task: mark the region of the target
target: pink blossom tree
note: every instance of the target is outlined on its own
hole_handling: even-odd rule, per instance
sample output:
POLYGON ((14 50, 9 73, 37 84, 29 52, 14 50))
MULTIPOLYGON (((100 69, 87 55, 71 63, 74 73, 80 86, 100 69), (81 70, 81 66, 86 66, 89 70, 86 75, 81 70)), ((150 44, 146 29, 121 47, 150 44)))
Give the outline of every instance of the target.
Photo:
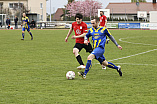
POLYGON ((80 13, 85 17, 94 17, 98 15, 98 9, 101 9, 102 7, 102 3, 97 2, 99 1, 90 0, 86 0, 84 1, 74 1, 66 5, 66 9, 68 12, 66 13, 69 13, 65 15, 67 16, 71 16, 69 17, 74 16, 75 16, 76 13, 80 13))

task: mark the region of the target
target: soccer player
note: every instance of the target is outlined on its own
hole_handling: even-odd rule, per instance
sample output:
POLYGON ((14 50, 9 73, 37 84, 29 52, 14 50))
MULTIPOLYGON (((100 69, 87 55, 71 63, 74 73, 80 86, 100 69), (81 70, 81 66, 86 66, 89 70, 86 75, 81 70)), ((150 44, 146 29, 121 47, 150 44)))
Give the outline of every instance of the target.
POLYGON ((100 26, 105 27, 106 27, 107 21, 107 20, 106 16, 105 16, 103 11, 100 11, 100 16, 99 20, 100 22, 100 26))
MULTIPOLYGON (((105 16, 103 11, 100 11, 100 16, 99 20, 100 22, 100 26, 105 27, 106 27, 107 21, 107 20, 106 16, 105 16)), ((109 40, 106 36, 106 41, 107 39, 106 43, 108 44, 109 40)), ((102 64, 102 69, 106 69, 107 68, 103 65, 102 64)))
MULTIPOLYGON (((106 16, 105 16, 103 11, 100 11, 100 16, 99 20, 100 22, 100 26, 105 27, 106 27, 107 21, 107 20, 106 16)), ((107 45, 109 41, 109 40, 108 38, 107 41, 107 45)), ((106 38, 107 38, 107 37, 106 36, 106 38)))
POLYGON ((25 33, 24 35, 25 30, 26 28, 31 37, 31 40, 33 40, 33 37, 31 32, 30 32, 29 19, 26 15, 27 14, 23 13, 22 22, 23 22, 22 31, 22 37, 24 37, 20 40, 24 40, 25 33))
MULTIPOLYGON (((73 48, 73 52, 77 60, 80 65, 80 66, 77 67, 77 69, 85 69, 85 66, 80 55, 79 54, 79 53, 82 49, 83 47, 86 51, 87 52, 91 53, 93 49, 92 48, 91 44, 90 43, 87 45, 84 44, 84 39, 82 36, 81 38, 78 38, 76 39, 76 43, 74 47, 73 48)), ((68 33, 65 39, 65 42, 68 42, 68 38, 71 34, 74 29, 74 31, 76 36, 78 36, 84 33, 87 33, 87 24, 82 21, 83 16, 81 15, 83 14, 77 13, 75 16, 76 22, 74 22, 72 23, 72 27, 70 28, 68 33)))
POLYGON ((85 79, 88 72, 92 66, 92 63, 91 63, 93 59, 96 59, 101 63, 106 66, 110 68, 116 69, 120 76, 122 76, 121 66, 117 66, 110 62, 107 62, 103 54, 104 54, 105 50, 106 36, 107 35, 116 46, 121 50, 122 50, 122 48, 116 41, 109 31, 109 30, 105 28, 107 27, 99 27, 99 19, 96 18, 91 20, 91 25, 92 23, 93 28, 90 28, 90 29, 86 35, 86 37, 85 34, 83 34, 78 36, 74 36, 72 37, 73 39, 76 38, 84 37, 85 36, 85 42, 83 43, 88 44, 88 39, 91 35, 92 37, 93 43, 93 47, 94 49, 90 55, 88 56, 87 61, 86 67, 84 72, 78 72, 79 76, 82 76, 83 79, 85 79), (101 60, 98 59, 103 59, 101 60))

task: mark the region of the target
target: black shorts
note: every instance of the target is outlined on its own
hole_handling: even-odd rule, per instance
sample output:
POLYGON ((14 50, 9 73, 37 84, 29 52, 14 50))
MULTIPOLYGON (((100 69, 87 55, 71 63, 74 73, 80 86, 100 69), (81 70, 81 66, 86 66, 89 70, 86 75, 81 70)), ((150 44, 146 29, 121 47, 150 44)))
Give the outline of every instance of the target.
POLYGON ((76 47, 79 51, 79 53, 82 49, 83 47, 86 51, 87 52, 91 53, 93 51, 92 47, 90 43, 88 43, 88 45, 83 44, 79 43, 76 43, 74 47, 75 49, 76 47))

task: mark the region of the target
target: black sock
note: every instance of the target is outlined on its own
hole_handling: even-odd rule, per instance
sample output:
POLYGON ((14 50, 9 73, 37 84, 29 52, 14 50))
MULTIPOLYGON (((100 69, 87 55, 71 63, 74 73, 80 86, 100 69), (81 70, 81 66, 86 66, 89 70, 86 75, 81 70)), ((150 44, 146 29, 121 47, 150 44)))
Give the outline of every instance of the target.
POLYGON ((84 63, 83 63, 80 55, 79 54, 76 58, 80 65, 84 65, 84 63))

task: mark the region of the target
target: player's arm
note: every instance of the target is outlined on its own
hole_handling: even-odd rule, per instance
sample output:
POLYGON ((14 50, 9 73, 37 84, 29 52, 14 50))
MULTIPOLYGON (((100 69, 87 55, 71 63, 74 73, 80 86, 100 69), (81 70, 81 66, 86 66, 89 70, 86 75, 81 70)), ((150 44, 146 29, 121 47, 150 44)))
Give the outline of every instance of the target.
POLYGON ((87 25, 86 23, 83 27, 83 34, 76 36, 73 35, 71 38, 74 39, 84 37, 87 33, 87 25))
POLYGON ((108 29, 104 30, 107 32, 105 32, 106 34, 115 45, 121 50, 122 50, 122 48, 116 41, 109 31, 108 29))
POLYGON ((65 39, 65 42, 67 42, 69 37, 71 34, 73 30, 72 26, 69 30, 69 31, 65 39))
POLYGON ((107 27, 107 16, 105 19, 105 27, 107 27))
POLYGON ((83 37, 88 33, 84 33, 83 34, 76 36, 74 35, 70 38, 74 39, 83 37))
POLYGON ((107 27, 107 18, 105 21, 105 27, 107 27))
POLYGON ((88 33, 84 33, 80 35, 76 36, 73 35, 71 38, 74 39, 84 37, 84 44, 88 45, 89 41, 88 43, 89 33, 88 31, 88 33))

